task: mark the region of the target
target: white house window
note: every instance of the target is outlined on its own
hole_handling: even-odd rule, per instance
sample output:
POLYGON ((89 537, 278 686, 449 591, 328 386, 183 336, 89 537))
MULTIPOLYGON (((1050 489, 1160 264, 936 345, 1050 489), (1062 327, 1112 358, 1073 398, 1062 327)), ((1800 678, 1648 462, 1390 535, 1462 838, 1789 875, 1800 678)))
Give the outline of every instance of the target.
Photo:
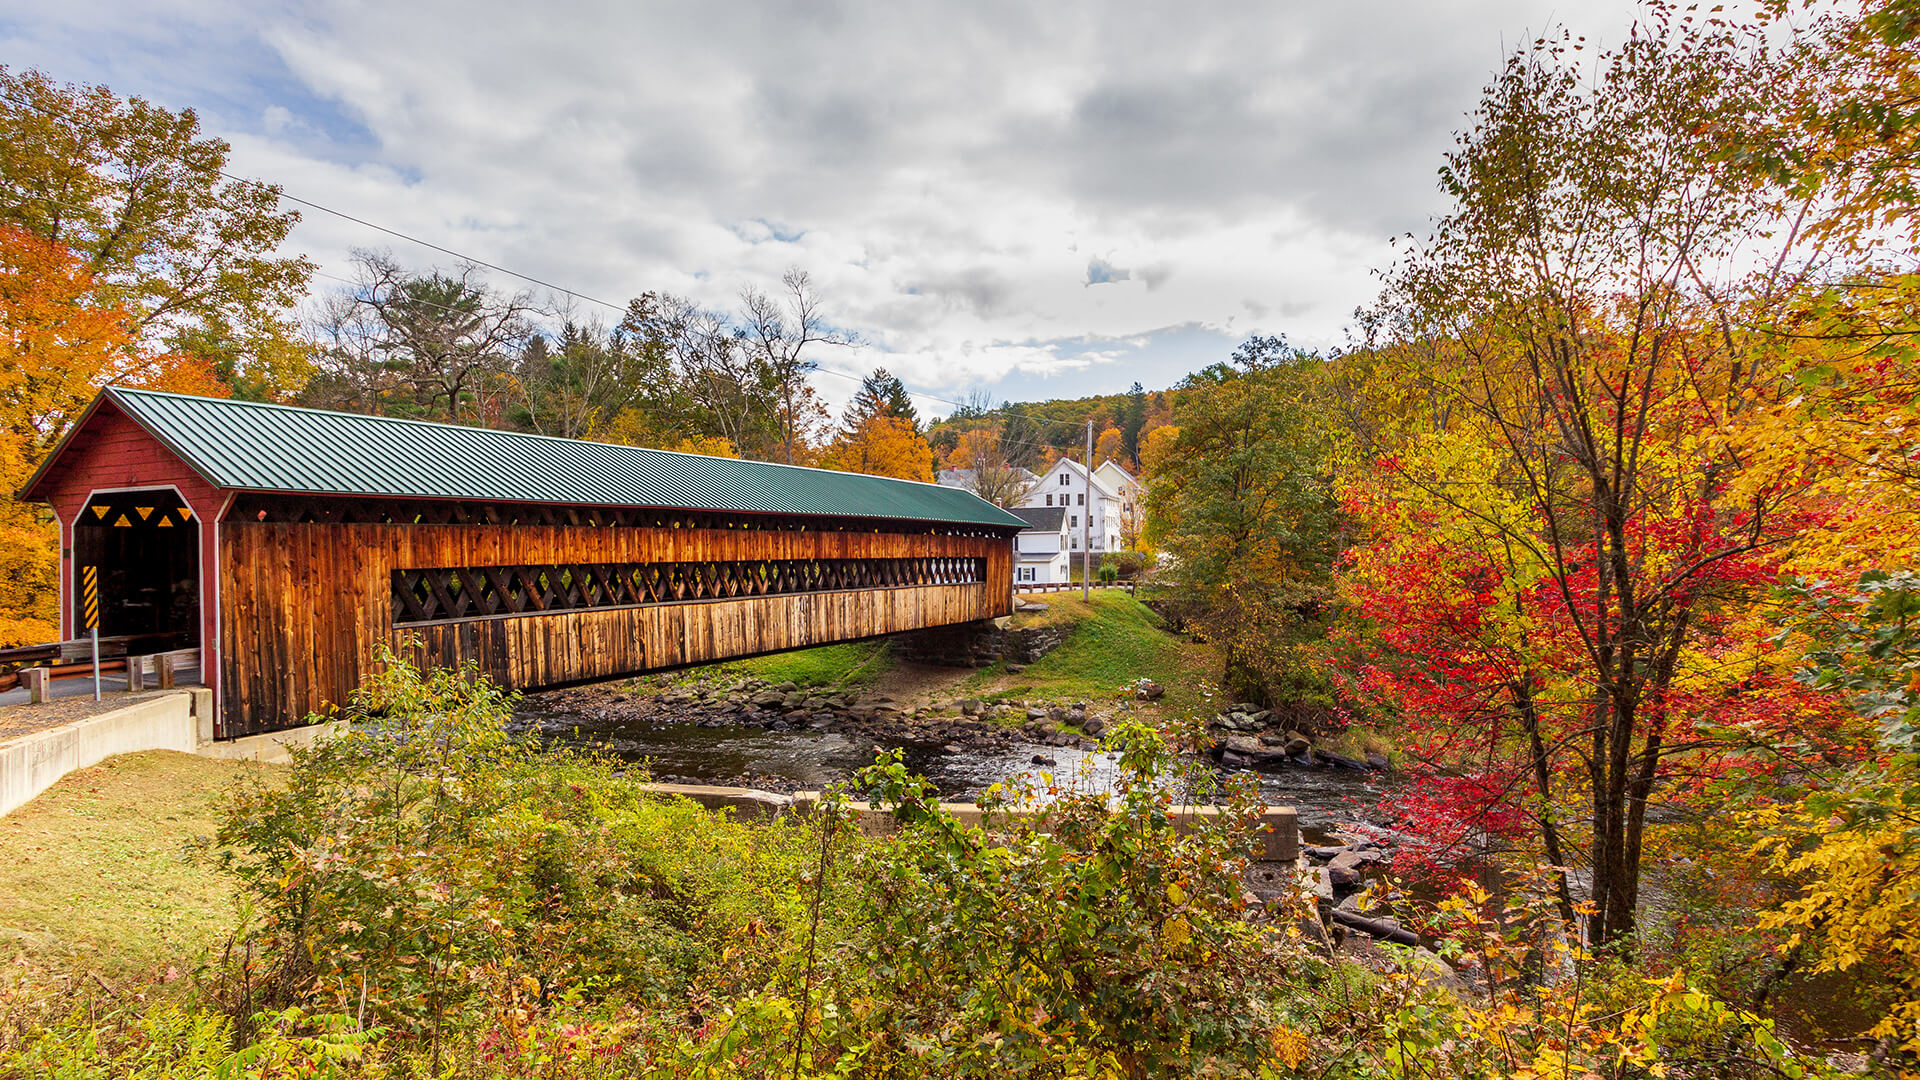
POLYGON ((1086 501, 1086 497, 1084 493, 1080 493, 1076 497, 1078 505, 1084 506, 1086 501))
POLYGON ((1051 493, 1045 496, 1045 505, 1050 507, 1054 505, 1054 497, 1051 493))
POLYGON ((1076 550, 1079 548, 1079 537, 1076 535, 1071 538, 1071 547, 1076 550))
POLYGON ((1068 474, 1064 473, 1059 474, 1058 478, 1060 486, 1066 486, 1071 482, 1068 474))
POLYGON ((1075 528, 1079 527, 1079 515, 1072 515, 1070 521, 1070 527, 1075 528))

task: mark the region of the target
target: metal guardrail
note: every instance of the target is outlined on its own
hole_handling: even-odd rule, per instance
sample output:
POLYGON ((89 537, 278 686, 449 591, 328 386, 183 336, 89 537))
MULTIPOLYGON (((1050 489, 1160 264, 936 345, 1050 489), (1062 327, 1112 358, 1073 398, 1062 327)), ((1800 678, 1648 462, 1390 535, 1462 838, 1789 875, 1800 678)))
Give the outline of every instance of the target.
MULTIPOLYGON (((1014 593, 1044 593, 1082 590, 1083 582, 1013 582, 1014 593)), ((1131 594, 1139 583, 1132 581, 1122 581, 1106 582, 1096 581, 1091 583, 1093 589, 1103 589, 1124 588, 1131 594)))
POLYGON ((171 688, 179 672, 197 672, 200 662, 200 649, 195 648, 136 653, 135 649, 159 643, 153 635, 123 635, 107 637, 76 639, 0 650, 0 684, 0 693, 27 684, 31 701, 36 703, 49 697, 51 682, 84 677, 94 678, 96 701, 100 695, 99 679, 104 674, 126 673, 129 690, 146 690, 149 673, 158 688, 171 688))

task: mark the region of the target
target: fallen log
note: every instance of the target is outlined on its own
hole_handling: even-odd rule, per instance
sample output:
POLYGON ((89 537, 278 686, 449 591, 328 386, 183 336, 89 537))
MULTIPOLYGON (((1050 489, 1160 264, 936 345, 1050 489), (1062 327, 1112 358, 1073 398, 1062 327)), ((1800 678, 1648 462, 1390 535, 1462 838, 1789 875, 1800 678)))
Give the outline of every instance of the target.
POLYGON ((1418 936, 1389 921, 1369 918, 1352 911, 1336 908, 1330 914, 1334 921, 1369 934, 1373 937, 1415 947, 1420 944, 1418 936))

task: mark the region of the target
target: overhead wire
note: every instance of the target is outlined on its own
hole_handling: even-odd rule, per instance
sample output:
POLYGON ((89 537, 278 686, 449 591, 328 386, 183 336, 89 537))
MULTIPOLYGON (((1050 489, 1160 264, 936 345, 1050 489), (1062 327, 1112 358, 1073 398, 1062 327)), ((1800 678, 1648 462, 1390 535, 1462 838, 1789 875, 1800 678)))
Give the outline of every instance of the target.
MULTIPOLYGON (((243 177, 220 168, 218 174, 236 183, 259 186, 272 190, 277 198, 291 202, 505 275, 622 313, 627 312, 627 307, 459 251, 286 192, 282 187, 254 178, 243 177)), ((1022 411, 1003 404, 998 407, 969 413, 967 419, 982 418, 996 414, 1017 415, 1048 424, 1079 424, 1022 411)), ((0 94, 1 101, 33 109, 62 122, 81 123, 76 118, 56 112, 37 103, 0 94)), ((910 396, 962 409, 973 410, 971 404, 912 389, 902 383, 902 389, 910 396)), ((809 370, 856 382, 865 383, 865 377, 823 366, 815 362, 809 370)), ((315 270, 314 275, 352 285, 361 283, 315 270)), ((41 200, 77 210, 90 208, 75 207, 50 198, 41 200)), ((426 305, 451 312, 449 308, 423 301, 426 305)))

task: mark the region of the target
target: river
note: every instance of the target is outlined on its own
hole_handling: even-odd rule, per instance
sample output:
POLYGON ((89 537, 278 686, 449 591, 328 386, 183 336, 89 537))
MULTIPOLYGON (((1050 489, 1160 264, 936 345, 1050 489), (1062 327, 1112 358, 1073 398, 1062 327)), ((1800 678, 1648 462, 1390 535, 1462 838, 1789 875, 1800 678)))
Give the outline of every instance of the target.
MULTIPOLYGON (((537 696, 524 699, 518 718, 520 725, 540 732, 548 743, 596 749, 647 767, 657 781, 758 787, 783 791, 824 788, 872 762, 876 749, 901 749, 907 766, 930 780, 945 798, 967 800, 991 785, 1022 774, 1049 773, 1060 783, 1097 791, 1107 787, 1116 764, 1112 754, 1018 741, 987 746, 876 739, 870 735, 807 730, 777 731, 758 726, 703 726, 697 705, 683 718, 666 717, 586 730, 575 725, 571 714, 553 711, 537 696)), ((1305 843, 1323 843, 1336 825, 1364 819, 1391 779, 1388 774, 1327 767, 1293 767, 1254 773, 1267 804, 1296 806, 1305 843)))

